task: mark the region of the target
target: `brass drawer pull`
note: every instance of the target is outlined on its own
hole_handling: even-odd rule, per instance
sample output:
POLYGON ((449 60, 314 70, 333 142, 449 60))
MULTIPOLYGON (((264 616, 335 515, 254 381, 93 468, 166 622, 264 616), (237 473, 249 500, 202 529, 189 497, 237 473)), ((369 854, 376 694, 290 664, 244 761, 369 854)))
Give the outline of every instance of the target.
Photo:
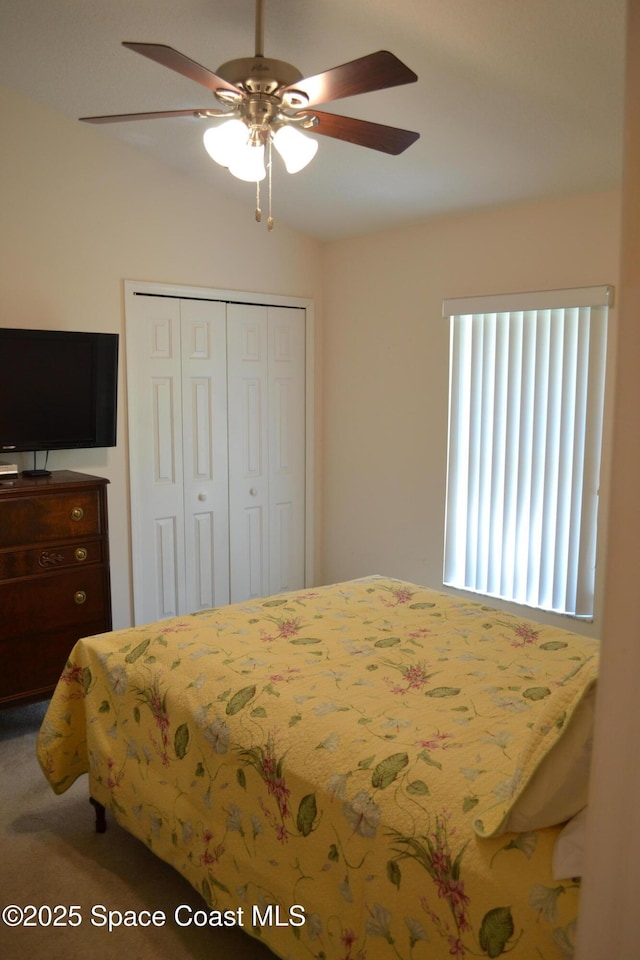
POLYGON ((78 521, 82 519, 84 515, 84 510, 80 507, 74 507, 71 511, 71 520, 78 521))
POLYGON ((85 591, 81 590, 77 590, 74 595, 74 601, 77 605, 81 605, 85 603, 87 599, 87 595, 85 591))
POLYGON ((86 560, 88 553, 86 548, 82 547, 78 547, 75 551, 75 557, 76 561, 81 562, 86 560))

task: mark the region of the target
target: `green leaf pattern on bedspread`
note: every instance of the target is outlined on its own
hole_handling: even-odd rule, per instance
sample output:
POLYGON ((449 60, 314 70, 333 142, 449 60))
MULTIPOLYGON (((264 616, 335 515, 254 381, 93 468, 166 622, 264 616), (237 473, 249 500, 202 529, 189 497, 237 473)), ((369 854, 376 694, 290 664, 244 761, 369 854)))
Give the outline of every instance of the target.
POLYGON ((38 744, 40 763, 55 792, 63 793, 80 774, 89 772, 91 792, 126 828, 177 869, 217 909, 258 906, 261 917, 269 904, 278 904, 285 919, 292 904, 305 906, 304 925, 244 924, 282 958, 332 960, 410 960, 511 955, 514 959, 568 960, 572 955, 578 900, 578 883, 552 881, 549 863, 557 829, 492 836, 543 757, 562 734, 575 707, 597 674, 597 642, 397 580, 374 577, 228 607, 80 641, 72 652, 44 722, 38 744))

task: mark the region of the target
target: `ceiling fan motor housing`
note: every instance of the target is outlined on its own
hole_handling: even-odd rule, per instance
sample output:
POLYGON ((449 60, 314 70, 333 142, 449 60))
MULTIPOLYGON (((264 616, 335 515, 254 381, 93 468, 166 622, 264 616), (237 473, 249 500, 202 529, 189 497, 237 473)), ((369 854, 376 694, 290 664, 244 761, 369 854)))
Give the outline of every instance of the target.
MULTIPOLYGON (((243 58, 228 61, 218 68, 217 74, 225 80, 248 93, 273 95, 280 89, 287 87, 303 79, 302 73, 294 66, 286 62, 257 56, 259 57, 243 58)), ((301 92, 300 96, 306 103, 306 97, 301 92)))
POLYGON ((293 119, 287 112, 305 106, 309 98, 301 91, 291 90, 291 86, 302 79, 302 74, 296 67, 283 61, 257 56, 250 58, 242 58, 229 61, 218 68, 217 74, 246 95, 242 99, 225 90, 216 91, 216 95, 222 102, 233 104, 239 116, 243 118, 253 130, 260 129, 264 131, 274 123, 286 123, 293 119), (280 96, 280 91, 287 88, 284 96, 280 96))

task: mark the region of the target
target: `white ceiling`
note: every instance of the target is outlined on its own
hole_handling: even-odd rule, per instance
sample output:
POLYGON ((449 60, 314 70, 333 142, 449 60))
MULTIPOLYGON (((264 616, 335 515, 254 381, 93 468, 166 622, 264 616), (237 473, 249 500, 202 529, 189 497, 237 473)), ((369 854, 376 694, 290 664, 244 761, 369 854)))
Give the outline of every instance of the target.
MULTIPOLYGON (((420 139, 398 158, 321 136, 317 157, 307 169, 291 177, 274 161, 274 217, 322 240, 352 235, 467 209, 616 188, 621 178, 625 0, 266 0, 264 55, 293 63, 306 77, 380 49, 389 49, 419 75, 418 83, 329 103, 328 111, 419 131, 420 139)), ((121 46, 123 40, 165 43, 215 71, 225 60, 254 55, 254 0, 0 0, 0 82, 73 119, 89 115, 214 106, 214 98, 205 88, 121 46)), ((255 190, 209 160, 201 144, 206 122, 182 118, 86 127, 92 136, 117 138, 245 203, 251 217, 255 190)))

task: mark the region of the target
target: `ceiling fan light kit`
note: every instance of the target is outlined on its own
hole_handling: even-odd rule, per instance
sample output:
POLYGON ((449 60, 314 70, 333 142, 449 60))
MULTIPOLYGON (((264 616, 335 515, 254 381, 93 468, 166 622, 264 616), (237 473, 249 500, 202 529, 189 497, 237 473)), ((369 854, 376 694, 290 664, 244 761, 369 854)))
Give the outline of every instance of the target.
POLYGON ((264 164, 264 143, 270 140, 282 158, 288 172, 292 174, 301 170, 311 162, 318 149, 318 142, 306 136, 293 127, 284 126, 267 130, 265 140, 261 130, 251 130, 241 119, 230 119, 218 126, 209 128, 204 132, 203 140, 206 151, 215 162, 229 169, 230 173, 242 180, 257 181, 264 179, 266 172, 264 164), (246 176, 248 170, 254 171, 255 175, 246 176))
POLYGON ((205 149, 211 158, 239 179, 256 183, 256 220, 261 221, 259 184, 268 175, 269 203, 268 229, 272 229, 271 197, 272 146, 281 157, 288 173, 293 174, 305 168, 316 155, 318 141, 302 132, 309 131, 394 155, 401 153, 419 137, 419 133, 315 110, 316 105, 359 94, 415 82, 418 77, 390 52, 379 51, 305 79, 297 68, 283 61, 265 58, 263 52, 264 0, 256 0, 255 57, 227 61, 214 73, 170 47, 162 44, 124 42, 124 46, 208 88, 220 106, 213 108, 162 111, 80 118, 86 122, 101 123, 188 116, 223 121, 205 130, 203 140, 205 149))
POLYGON ((226 168, 239 179, 250 182, 260 182, 266 175, 264 160, 265 146, 261 138, 248 129, 240 119, 230 119, 218 127, 212 127, 205 131, 203 140, 206 151, 215 162, 226 168))
POLYGON ((316 155, 318 148, 318 141, 305 135, 293 127, 283 126, 278 129, 273 136, 273 144, 282 158, 288 173, 293 174, 305 168, 316 155))

